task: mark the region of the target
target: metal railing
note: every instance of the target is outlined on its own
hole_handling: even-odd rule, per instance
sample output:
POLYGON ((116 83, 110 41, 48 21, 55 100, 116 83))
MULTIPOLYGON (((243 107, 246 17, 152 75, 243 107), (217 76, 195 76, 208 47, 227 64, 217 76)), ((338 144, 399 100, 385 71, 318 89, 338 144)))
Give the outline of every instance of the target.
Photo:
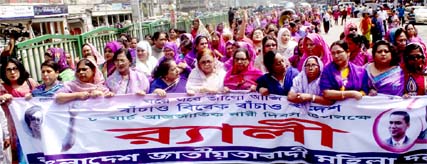
MULTIPOLYGON (((82 57, 82 45, 85 43, 90 43, 94 45, 101 54, 103 54, 103 49, 107 42, 117 40, 118 35, 124 33, 141 38, 148 34, 151 35, 157 31, 168 31, 171 27, 169 20, 160 19, 152 22, 144 23, 136 23, 120 29, 111 27, 101 27, 79 35, 45 35, 21 42, 16 44, 17 53, 28 72, 30 73, 31 77, 38 81, 41 81, 41 70, 40 66, 44 59, 44 54, 49 47, 57 47, 62 48, 71 55, 73 60, 77 57, 82 57)), ((213 14, 200 17, 201 21, 206 24, 207 23, 215 25, 221 22, 227 23, 227 14, 221 13, 223 14, 213 14)), ((189 32, 191 29, 192 19, 178 19, 175 28, 189 32)))

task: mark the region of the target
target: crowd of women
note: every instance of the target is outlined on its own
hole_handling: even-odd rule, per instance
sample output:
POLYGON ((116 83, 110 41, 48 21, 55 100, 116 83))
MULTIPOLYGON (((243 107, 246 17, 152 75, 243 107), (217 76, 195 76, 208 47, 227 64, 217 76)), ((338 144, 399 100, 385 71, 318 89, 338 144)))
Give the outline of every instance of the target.
MULTIPOLYGON (((81 58, 76 64, 63 49, 55 47, 47 49, 41 67, 42 80, 41 84, 31 78, 21 62, 12 58, 0 67, 1 78, 3 82, 0 86, 0 101, 8 103, 14 97, 54 97, 59 104, 75 100, 82 100, 99 97, 108 97, 125 94, 134 94, 140 96, 153 93, 159 96, 165 96, 170 93, 185 93, 192 95, 201 93, 212 94, 234 92, 258 92, 263 95, 275 94, 287 96, 289 101, 309 107, 310 103, 329 105, 337 101, 353 98, 358 100, 367 95, 372 96, 383 94, 407 97, 426 94, 427 90, 425 50, 425 44, 417 35, 415 26, 410 24, 402 28, 391 29, 386 41, 382 40, 373 44, 372 54, 368 53, 369 45, 363 35, 359 34, 358 27, 352 22, 346 24, 343 37, 329 46, 319 34, 301 30, 301 23, 306 20, 292 20, 287 27, 278 27, 277 20, 248 30, 247 26, 253 26, 248 19, 247 13, 243 12, 242 22, 232 22, 231 29, 225 28, 222 23, 213 28, 206 28, 198 18, 193 21, 192 31, 178 35, 177 29, 171 29, 167 32, 158 31, 148 40, 140 40, 123 35, 116 41, 107 42, 102 55, 91 43, 83 44, 81 58)), ((9 110, 4 108, 10 126, 12 124, 9 110)), ((12 127, 12 137, 15 131, 12 127)))

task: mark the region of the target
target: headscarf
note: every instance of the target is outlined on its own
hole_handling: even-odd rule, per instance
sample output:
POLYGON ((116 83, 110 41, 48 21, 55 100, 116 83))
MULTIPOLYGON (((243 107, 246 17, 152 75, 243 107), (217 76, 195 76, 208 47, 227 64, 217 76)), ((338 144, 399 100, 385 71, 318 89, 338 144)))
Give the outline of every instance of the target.
MULTIPOLYGON (((239 41, 234 43, 239 47, 237 48, 242 48, 247 49, 250 57, 251 57, 250 61, 250 65, 254 65, 254 63, 256 56, 256 52, 252 44, 245 42, 244 42, 239 41)), ((231 56, 228 60, 224 62, 224 66, 226 70, 230 70, 232 68, 233 64, 233 56, 231 56)))
POLYGON ((192 43, 194 39, 193 38, 191 34, 189 33, 184 33, 180 35, 180 41, 182 42, 184 40, 183 37, 184 36, 188 38, 189 38, 189 39, 192 43))
MULTIPOLYGON (((229 57, 227 57, 227 53, 226 51, 223 55, 223 56, 220 60, 221 62, 225 62, 229 60, 231 57, 232 59, 232 55, 229 57)), ((225 45, 225 49, 228 47, 226 46, 233 45, 236 43, 234 40, 230 40, 226 42, 225 45)))
POLYGON ((221 34, 220 33, 215 31, 213 34, 213 35, 217 35, 219 39, 218 38, 219 44, 218 42, 218 47, 214 48, 216 47, 212 47, 212 48, 217 50, 218 51, 223 55, 225 55, 226 50, 225 47, 225 43, 221 34))
POLYGON ((146 61, 140 61, 138 57, 136 57, 136 69, 141 72, 145 74, 146 76, 150 76, 152 71, 155 67, 157 65, 157 61, 158 61, 155 57, 151 55, 152 51, 150 44, 147 41, 143 40, 144 41, 140 41, 137 45, 137 48, 147 51, 147 57, 146 61))
POLYGON ((104 57, 99 53, 99 52, 96 48, 95 46, 90 43, 87 43, 87 44, 90 48, 92 52, 91 54, 95 56, 97 60, 96 62, 97 66, 101 65, 106 62, 105 61, 104 57))
POLYGON ((108 88, 104 86, 104 81, 105 81, 101 71, 98 68, 94 61, 90 60, 88 61, 92 62, 95 66, 94 75, 94 82, 92 83, 87 83, 81 82, 77 76, 77 71, 75 75, 75 80, 68 82, 64 84, 64 89, 69 91, 76 92, 83 92, 85 91, 90 92, 96 90, 98 90, 104 92, 104 93, 109 91, 109 89, 108 88))
MULTIPOLYGON (((320 76, 313 81, 309 84, 305 69, 301 69, 303 70, 293 79, 293 88, 301 89, 302 90, 298 90, 295 92, 303 93, 307 93, 316 95, 320 95, 320 87, 319 89, 320 76)), ((306 58, 302 65, 306 65, 306 64, 309 58, 310 59, 314 58, 317 62, 319 64, 320 74, 322 73, 324 66, 323 62, 321 61, 319 57, 315 56, 311 56, 307 58, 306 58)))
MULTIPOLYGON (((332 60, 332 56, 331 56, 329 48, 327 44, 323 38, 318 34, 314 33, 311 33, 307 35, 306 38, 311 40, 315 45, 319 45, 321 46, 323 51, 323 55, 321 59, 324 65, 325 65, 329 64, 332 60)), ((307 52, 304 52, 304 53, 300 61, 305 61, 308 56, 306 53, 307 52)), ((301 71, 303 66, 303 62, 300 62, 297 69, 301 71)), ((303 50, 305 51, 307 50, 303 50)))
POLYGON ((358 28, 356 24, 354 22, 350 22, 346 24, 344 30, 344 35, 347 36, 350 32, 350 28, 356 28, 357 29, 358 28))
MULTIPOLYGON (((173 59, 175 62, 179 62, 180 61, 178 49, 177 44, 176 46, 175 42, 166 42, 164 45, 163 50, 167 48, 172 49, 173 53, 174 51, 174 55, 173 59)), ((165 56, 163 56, 159 61, 159 62, 165 59, 165 56)))
POLYGON ((389 42, 393 45, 396 45, 395 36, 396 32, 398 28, 394 28, 390 29, 390 30, 388 34, 389 34, 388 37, 385 38, 388 38, 389 42))
MULTIPOLYGON (((116 69, 115 66, 114 61, 112 61, 112 58, 110 61, 106 61, 103 66, 103 73, 105 69, 106 74, 107 72, 107 77, 111 75, 115 70, 116 69)), ((110 41, 112 42, 108 42, 104 48, 104 50, 107 48, 111 49, 111 50, 113 54, 121 48, 121 45, 116 41, 110 41)))
POLYGON ((52 47, 47 50, 52 56, 53 61, 57 63, 58 63, 59 67, 59 72, 61 72, 69 67, 67 63, 67 59, 65 51, 61 48, 56 48, 52 47))
MULTIPOLYGON (((195 68, 195 63, 197 55, 197 51, 196 48, 197 46, 196 41, 197 41, 199 37, 208 37, 204 35, 198 35, 194 38, 193 43, 193 47, 191 51, 186 55, 185 56, 184 60, 188 66, 192 67, 190 68, 195 68)), ((209 44, 208 49, 210 46, 209 44)))
POLYGON ((291 33, 289 29, 285 28, 280 28, 280 29, 277 36, 277 42, 278 46, 277 48, 279 53, 280 53, 286 57, 287 58, 293 56, 293 52, 296 45, 297 47, 298 43, 294 41, 291 35, 291 33), (281 38, 284 32, 288 32, 290 34, 290 38, 287 44, 283 43, 281 38))
MULTIPOLYGON (((258 69, 254 67, 254 61, 253 63, 254 58, 252 57, 250 53, 249 54, 250 62, 247 67, 247 69, 242 72, 238 73, 240 74, 235 74, 235 70, 233 65, 231 69, 227 69, 230 70, 226 73, 224 81, 224 86, 226 86, 230 88, 230 89, 234 89, 238 90, 240 88, 250 88, 251 85, 257 85, 256 81, 259 77, 263 75, 263 72, 258 69), (240 86, 243 81, 244 86, 240 86)), ((233 58, 230 59, 233 60, 233 58)))

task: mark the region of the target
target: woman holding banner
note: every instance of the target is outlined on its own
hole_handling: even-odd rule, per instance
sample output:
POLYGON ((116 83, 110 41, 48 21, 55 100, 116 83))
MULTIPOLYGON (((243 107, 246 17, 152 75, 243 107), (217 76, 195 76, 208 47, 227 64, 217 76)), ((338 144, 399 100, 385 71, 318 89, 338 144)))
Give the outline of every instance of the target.
POLYGON ((130 66, 132 63, 132 59, 131 52, 123 48, 119 48, 114 54, 111 60, 115 63, 115 70, 108 78, 106 82, 106 86, 110 89, 110 91, 116 94, 130 94, 145 95, 148 90, 149 86, 149 82, 145 75, 130 68, 130 66))
POLYGON ((176 63, 173 59, 163 59, 155 69, 153 72, 153 77, 155 80, 151 83, 149 93, 155 93, 160 96, 166 96, 166 93, 186 93, 186 86, 187 80, 183 77, 180 76, 180 71, 176 63))
POLYGON ((368 77, 369 95, 374 96, 379 93, 393 95, 402 96, 404 89, 404 75, 399 63, 400 58, 397 53, 393 45, 388 42, 384 40, 380 40, 375 43, 372 49, 373 55, 373 62, 366 65, 366 69, 368 77))
POLYGON ((33 90, 32 90, 31 94, 26 94, 26 99, 30 99, 32 97, 53 97, 58 90, 63 87, 63 83, 60 81, 61 79, 59 76, 59 72, 60 66, 55 62, 51 60, 49 60, 42 63, 41 67, 43 84, 40 85, 33 90))
POLYGON ((285 58, 281 55, 272 51, 268 51, 267 53, 263 55, 263 64, 265 65, 268 72, 256 80, 257 84, 257 91, 264 96, 271 94, 283 95, 287 95, 292 85, 292 80, 296 77, 299 72, 295 68, 287 66, 286 63, 288 63, 285 58))
POLYGON ((350 56, 349 48, 347 44, 342 40, 334 42, 331 46, 331 51, 333 62, 327 65, 322 73, 319 85, 320 89, 323 93, 324 97, 330 100, 344 100, 350 98, 354 98, 359 100, 367 93, 366 74, 365 69, 354 64, 349 62, 350 56))
POLYGON ((202 52, 202 53, 197 56, 197 60, 196 67, 192 70, 190 74, 186 85, 187 93, 191 95, 195 93, 217 93, 226 92, 224 85, 224 79, 226 72, 225 72, 223 64, 216 59, 212 51, 206 48, 202 52))
POLYGON ((224 82, 224 86, 227 87, 232 90, 246 90, 255 91, 257 83, 256 84, 256 79, 263 75, 263 73, 258 69, 253 67, 253 59, 249 53, 247 49, 241 48, 239 48, 234 54, 232 58, 233 62, 233 65, 230 71, 228 71, 225 77, 224 82))
POLYGON ((75 100, 84 100, 93 97, 93 98, 103 96, 111 96, 114 94, 110 92, 109 93, 109 89, 103 85, 104 79, 102 74, 96 65, 92 60, 88 59, 83 59, 78 62, 75 75, 76 76, 76 80, 69 82, 64 84, 64 87, 60 89, 56 95, 56 101, 59 103, 64 103, 75 100))
MULTIPOLYGON (((37 82, 29 77, 29 73, 25 69, 24 65, 14 58, 10 58, 6 63, 7 64, 2 65, 0 69, 1 73, 1 78, 3 81, 1 89, 0 87, 0 92, 3 96, 0 96, 0 101, 3 102, 8 101, 12 99, 12 97, 23 97, 27 94, 32 92, 30 91, 39 85, 37 82)), ((12 150, 13 159, 14 161, 18 160, 23 162, 24 160, 23 154, 21 149, 19 145, 19 141, 16 135, 16 131, 8 106, 3 106, 4 111, 8 119, 8 123, 10 127, 11 134, 12 150)))
POLYGON ((293 85, 290 90, 288 96, 288 101, 295 103, 300 103, 304 106, 309 107, 310 102, 316 103, 324 105, 329 105, 333 104, 333 102, 324 98, 321 94, 320 87, 319 89, 320 76, 323 70, 323 64, 320 58, 316 56, 309 56, 305 61, 303 65, 304 69, 293 79, 293 85))

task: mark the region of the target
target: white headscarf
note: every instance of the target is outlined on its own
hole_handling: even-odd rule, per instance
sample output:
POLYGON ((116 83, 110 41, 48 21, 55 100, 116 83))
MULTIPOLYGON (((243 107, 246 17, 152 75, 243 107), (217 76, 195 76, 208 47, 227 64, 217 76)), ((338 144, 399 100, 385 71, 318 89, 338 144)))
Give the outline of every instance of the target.
POLYGON ((290 36, 290 38, 287 44, 283 43, 281 38, 284 32, 288 32, 290 34, 292 33, 286 28, 281 28, 278 33, 277 38, 278 48, 278 52, 284 56, 286 58, 291 58, 289 57, 293 56, 294 48, 299 44, 296 41, 292 40, 292 36, 290 36))
POLYGON ((309 56, 304 62, 303 67, 307 63, 308 59, 310 59, 314 58, 317 62, 318 63, 320 72, 319 77, 318 77, 313 81, 310 83, 308 83, 308 80, 307 75, 304 68, 293 80, 293 85, 291 89, 297 93, 305 93, 317 95, 320 95, 321 92, 319 86, 320 78, 322 71, 323 73, 323 68, 324 66, 322 61, 319 57, 315 56, 309 56))
POLYGON ((147 77, 151 77, 151 74, 153 70, 156 66, 158 61, 157 60, 153 55, 152 57, 152 50, 150 45, 148 41, 142 40, 144 41, 140 41, 137 45, 137 50, 140 49, 147 51, 148 55, 147 60, 145 61, 140 61, 138 57, 136 57, 136 70, 137 70, 144 73, 147 77))

